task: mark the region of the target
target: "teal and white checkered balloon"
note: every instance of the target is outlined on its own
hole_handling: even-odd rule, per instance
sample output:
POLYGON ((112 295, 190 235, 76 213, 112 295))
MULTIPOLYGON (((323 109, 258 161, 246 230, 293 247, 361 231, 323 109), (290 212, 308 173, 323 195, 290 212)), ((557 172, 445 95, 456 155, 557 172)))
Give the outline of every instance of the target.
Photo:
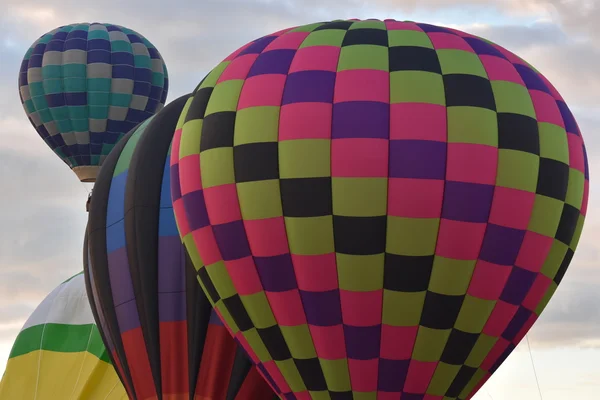
POLYGON ((82 182, 94 182, 99 168, 111 149, 125 133, 164 107, 168 91, 168 76, 166 66, 159 52, 146 38, 134 31, 121 26, 99 23, 80 23, 60 27, 40 37, 28 50, 22 62, 19 77, 19 86, 21 101, 29 119, 39 134, 50 147, 77 175, 82 182))

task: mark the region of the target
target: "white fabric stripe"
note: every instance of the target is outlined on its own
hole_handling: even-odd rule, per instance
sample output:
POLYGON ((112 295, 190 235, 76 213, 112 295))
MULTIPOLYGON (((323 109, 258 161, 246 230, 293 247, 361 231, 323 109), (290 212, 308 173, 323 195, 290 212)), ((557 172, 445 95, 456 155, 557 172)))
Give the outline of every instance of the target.
POLYGON ((85 283, 83 273, 74 277, 70 280, 60 285, 51 292, 40 304, 34 311, 25 324, 22 329, 23 330, 33 326, 48 323, 67 324, 72 325, 95 324, 85 289, 85 283))

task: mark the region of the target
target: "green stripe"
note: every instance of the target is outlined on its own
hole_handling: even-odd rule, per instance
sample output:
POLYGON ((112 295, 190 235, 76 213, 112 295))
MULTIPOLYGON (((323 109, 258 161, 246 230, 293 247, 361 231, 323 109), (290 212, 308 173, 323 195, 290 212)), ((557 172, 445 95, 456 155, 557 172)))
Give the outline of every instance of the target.
POLYGON ((61 283, 61 285, 66 283, 70 281, 80 275, 83 275, 84 271, 82 271, 78 273, 69 278, 61 283))
POLYGON ((130 163, 131 158, 133 154, 137 144, 142 134, 147 126, 153 118, 153 116, 144 121, 136 130, 131 136, 122 151, 120 155, 116 166, 113 175, 115 177, 127 170, 130 163))
POLYGON ((97 328, 95 324, 73 325, 48 323, 30 327, 20 332, 14 344, 9 357, 14 358, 34 351, 41 350, 69 353, 86 351, 94 355, 101 360, 105 362, 110 363, 107 352, 97 328))

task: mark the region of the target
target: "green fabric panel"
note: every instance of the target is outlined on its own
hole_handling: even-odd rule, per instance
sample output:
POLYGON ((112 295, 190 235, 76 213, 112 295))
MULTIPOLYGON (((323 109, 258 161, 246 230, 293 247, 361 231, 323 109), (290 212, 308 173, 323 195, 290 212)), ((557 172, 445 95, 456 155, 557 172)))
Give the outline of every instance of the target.
POLYGON ((130 137, 123 149, 120 155, 114 170, 113 177, 115 177, 124 172, 128 169, 130 163, 136 147, 145 129, 153 118, 149 118, 140 125, 136 130, 130 137))
POLYGON ((351 46, 346 46, 342 47, 339 58, 338 67, 338 71, 365 69, 384 71, 389 71, 388 49, 382 46, 368 45, 355 45, 351 46))
POLYGON ((80 352, 85 351, 110 364, 109 359, 97 328, 94 324, 74 325, 47 323, 49 324, 36 325, 21 331, 17 337, 10 354, 10 358, 17 357, 38 350, 43 350, 59 352, 80 352))

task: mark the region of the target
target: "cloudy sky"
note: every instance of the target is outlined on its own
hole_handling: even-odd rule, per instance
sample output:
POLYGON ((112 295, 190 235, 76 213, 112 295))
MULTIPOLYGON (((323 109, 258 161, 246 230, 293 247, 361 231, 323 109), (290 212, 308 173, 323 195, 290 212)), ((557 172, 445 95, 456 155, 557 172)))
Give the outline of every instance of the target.
MULTIPOLYGON (((42 142, 28 122, 19 102, 16 80, 21 58, 28 47, 37 37, 56 26, 76 22, 102 21, 127 26, 147 36, 161 51, 169 67, 171 78, 170 100, 191 91, 207 72, 232 51, 252 39, 286 27, 323 20, 342 18, 385 18, 406 19, 455 27, 490 39, 527 59, 550 79, 569 103, 582 129, 587 146, 592 177, 590 206, 582 240, 567 276, 548 307, 529 335, 533 358, 544 400, 597 399, 600 388, 600 272, 600 217, 600 209, 594 202, 600 189, 594 178, 600 174, 600 32, 600 0, 594 0, 307 0, 63 0, 59 1, 17 0, 0 0, 3 10, 0 19, 0 202, 0 377, 15 336, 36 305, 59 283, 81 270, 81 250, 86 217, 84 206, 88 191, 42 142)), ((531 400, 539 397, 529 352, 525 340, 477 396, 475 400, 531 400)))

